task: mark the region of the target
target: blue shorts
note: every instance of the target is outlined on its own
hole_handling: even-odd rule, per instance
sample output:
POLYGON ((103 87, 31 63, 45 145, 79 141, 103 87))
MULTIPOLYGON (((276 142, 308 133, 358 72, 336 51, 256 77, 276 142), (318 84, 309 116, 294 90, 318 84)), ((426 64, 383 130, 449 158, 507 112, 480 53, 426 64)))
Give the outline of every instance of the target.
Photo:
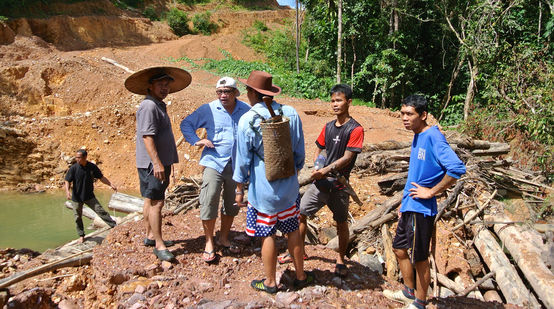
POLYGON ((268 237, 274 235, 278 229, 281 233, 286 234, 296 231, 299 227, 299 218, 298 220, 299 213, 298 204, 296 204, 287 209, 276 214, 270 215, 259 212, 250 204, 248 204, 247 213, 246 229, 245 230, 249 236, 264 237, 268 237))
POLYGON ((139 177, 140 187, 141 196, 153 200, 165 200, 165 191, 169 184, 169 180, 171 172, 171 165, 167 166, 164 166, 165 180, 161 181, 156 178, 153 173, 153 167, 151 163, 148 168, 137 168, 139 177))

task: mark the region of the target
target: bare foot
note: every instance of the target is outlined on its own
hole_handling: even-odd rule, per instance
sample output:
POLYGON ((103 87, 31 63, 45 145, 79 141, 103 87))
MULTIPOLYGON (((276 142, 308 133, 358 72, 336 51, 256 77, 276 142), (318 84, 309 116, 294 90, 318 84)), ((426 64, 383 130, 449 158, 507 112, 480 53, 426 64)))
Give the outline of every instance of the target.
POLYGON ((83 243, 85 239, 84 235, 83 237, 82 235, 78 240, 77 242, 79 243, 83 243))

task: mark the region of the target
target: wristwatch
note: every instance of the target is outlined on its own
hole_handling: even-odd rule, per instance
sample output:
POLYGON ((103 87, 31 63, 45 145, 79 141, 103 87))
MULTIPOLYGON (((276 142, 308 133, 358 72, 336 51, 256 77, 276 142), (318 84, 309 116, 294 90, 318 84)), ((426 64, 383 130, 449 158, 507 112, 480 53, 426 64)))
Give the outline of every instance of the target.
POLYGON ((244 195, 244 191, 242 190, 236 190, 235 188, 235 195, 244 195))

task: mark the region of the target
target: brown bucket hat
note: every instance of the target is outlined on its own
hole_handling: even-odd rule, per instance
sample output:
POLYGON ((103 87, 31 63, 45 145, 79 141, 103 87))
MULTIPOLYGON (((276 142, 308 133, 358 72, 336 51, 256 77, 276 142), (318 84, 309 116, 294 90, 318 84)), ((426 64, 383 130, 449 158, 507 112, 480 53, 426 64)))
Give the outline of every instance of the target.
POLYGON ((148 92, 147 90, 152 81, 167 78, 171 79, 173 82, 170 83, 170 94, 181 90, 187 87, 191 83, 192 77, 187 71, 176 67, 150 67, 137 72, 128 77, 125 81, 125 87, 131 92, 138 94, 146 95, 148 92))
POLYGON ((238 78, 241 82, 254 89, 258 92, 265 95, 271 96, 275 96, 281 93, 281 88, 277 86, 272 84, 272 75, 266 72, 262 71, 252 71, 250 75, 247 80, 238 78))

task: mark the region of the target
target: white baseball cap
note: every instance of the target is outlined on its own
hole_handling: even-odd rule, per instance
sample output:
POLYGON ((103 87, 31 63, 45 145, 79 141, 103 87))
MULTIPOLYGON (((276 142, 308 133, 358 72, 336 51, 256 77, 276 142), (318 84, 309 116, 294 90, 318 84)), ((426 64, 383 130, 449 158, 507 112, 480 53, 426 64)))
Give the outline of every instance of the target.
POLYGON ((223 87, 227 87, 234 88, 236 91, 236 96, 240 96, 240 91, 238 90, 236 80, 230 77, 225 76, 218 80, 216 84, 216 89, 223 87))

